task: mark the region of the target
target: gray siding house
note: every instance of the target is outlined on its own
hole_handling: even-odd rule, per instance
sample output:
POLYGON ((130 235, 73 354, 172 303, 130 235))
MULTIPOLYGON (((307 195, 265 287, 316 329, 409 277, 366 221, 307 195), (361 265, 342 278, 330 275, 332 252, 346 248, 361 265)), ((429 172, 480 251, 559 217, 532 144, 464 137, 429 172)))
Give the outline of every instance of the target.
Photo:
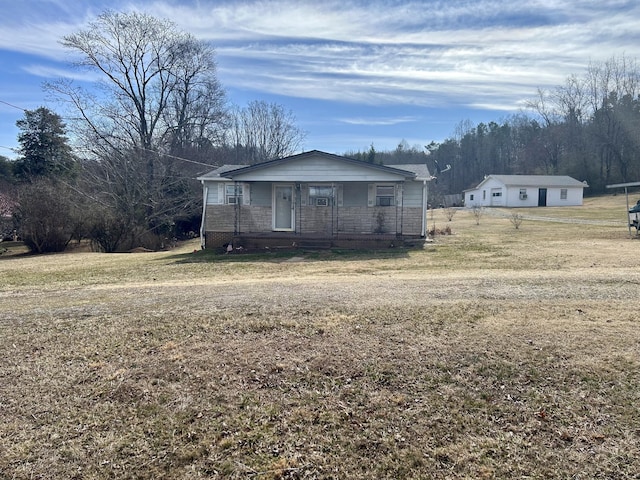
POLYGON ((534 175, 488 175, 474 188, 464 191, 465 206, 470 208, 475 206, 490 207, 532 207, 555 206, 577 206, 582 205, 583 197, 583 189, 589 186, 585 183, 568 176, 534 175))
POLYGON ((199 177, 203 187, 203 210, 201 231, 202 248, 218 248, 229 244, 246 248, 301 246, 313 246, 369 247, 409 244, 424 239, 426 231, 427 184, 431 177, 426 165, 396 165, 392 167, 373 164, 315 150, 254 165, 225 165, 199 177))

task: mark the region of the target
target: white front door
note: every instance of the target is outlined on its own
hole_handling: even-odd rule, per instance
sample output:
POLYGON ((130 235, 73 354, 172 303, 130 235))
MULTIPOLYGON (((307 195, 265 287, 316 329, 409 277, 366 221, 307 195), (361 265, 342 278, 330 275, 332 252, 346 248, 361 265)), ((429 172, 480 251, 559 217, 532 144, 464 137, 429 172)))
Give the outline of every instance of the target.
POLYGON ((293 185, 274 185, 273 192, 273 231, 294 231, 295 205, 293 197, 294 191, 293 185))

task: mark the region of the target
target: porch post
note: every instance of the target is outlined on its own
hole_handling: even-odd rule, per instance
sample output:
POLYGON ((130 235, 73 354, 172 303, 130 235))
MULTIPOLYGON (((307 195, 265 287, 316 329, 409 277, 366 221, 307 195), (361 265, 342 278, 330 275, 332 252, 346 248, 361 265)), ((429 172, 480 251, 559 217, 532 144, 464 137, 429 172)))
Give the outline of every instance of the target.
POLYGON ((206 237, 205 239, 206 231, 206 210, 208 198, 208 192, 209 188, 207 184, 202 180, 203 188, 203 205, 201 222, 200 231, 200 245, 203 250, 206 246, 206 237))
POLYGON ((404 182, 400 182, 399 185, 400 192, 401 196, 400 215, 400 233, 401 237, 403 235, 404 225, 403 220, 404 222, 404 182))
POLYGON ((427 180, 423 180, 423 199, 422 206, 421 229, 421 237, 426 238, 427 226, 427 209, 428 201, 427 203, 428 193, 427 180))
POLYGON ((235 215, 234 222, 234 235, 240 234, 240 206, 238 200, 238 183, 236 180, 234 183, 234 198, 235 196, 234 211, 235 215))

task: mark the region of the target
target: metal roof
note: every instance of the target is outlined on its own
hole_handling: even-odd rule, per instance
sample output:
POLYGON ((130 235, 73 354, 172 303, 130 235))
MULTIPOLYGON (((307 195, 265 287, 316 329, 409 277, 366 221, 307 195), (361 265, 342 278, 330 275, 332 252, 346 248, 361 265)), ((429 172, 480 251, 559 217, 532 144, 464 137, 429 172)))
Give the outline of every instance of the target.
POLYGON ((584 182, 579 181, 569 176, 563 175, 490 175, 481 182, 479 186, 490 178, 497 180, 507 186, 540 187, 588 187, 588 185, 584 182))

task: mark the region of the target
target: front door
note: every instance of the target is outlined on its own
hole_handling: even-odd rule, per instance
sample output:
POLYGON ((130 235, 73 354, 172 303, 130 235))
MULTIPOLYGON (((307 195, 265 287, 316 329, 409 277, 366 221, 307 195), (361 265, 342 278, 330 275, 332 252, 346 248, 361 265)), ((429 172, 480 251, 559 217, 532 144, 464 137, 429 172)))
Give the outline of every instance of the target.
POLYGON ((273 194, 273 231, 294 231, 295 205, 293 199, 294 190, 293 185, 274 185, 273 194))
POLYGON ((539 188, 539 192, 538 205, 539 207, 543 207, 547 206, 547 189, 545 188, 539 188))

